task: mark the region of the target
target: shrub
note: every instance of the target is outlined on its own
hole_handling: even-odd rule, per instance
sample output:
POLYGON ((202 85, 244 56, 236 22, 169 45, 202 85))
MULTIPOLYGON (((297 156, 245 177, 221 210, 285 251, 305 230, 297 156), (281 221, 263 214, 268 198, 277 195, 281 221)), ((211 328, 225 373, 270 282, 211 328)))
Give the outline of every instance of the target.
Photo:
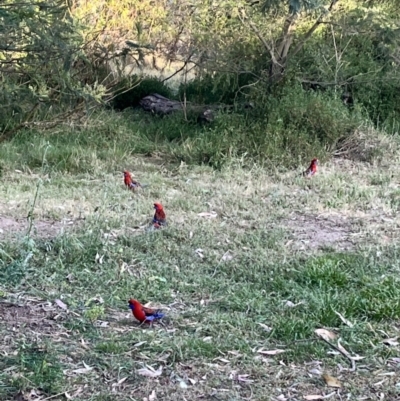
POLYGON ((239 89, 251 82, 251 76, 243 74, 239 75, 222 73, 219 73, 214 75, 208 74, 202 77, 199 77, 185 84, 181 84, 178 91, 180 99, 183 99, 185 93, 188 100, 201 104, 213 104, 217 103, 232 104, 236 101, 240 100, 244 92, 243 90, 239 92, 239 89))

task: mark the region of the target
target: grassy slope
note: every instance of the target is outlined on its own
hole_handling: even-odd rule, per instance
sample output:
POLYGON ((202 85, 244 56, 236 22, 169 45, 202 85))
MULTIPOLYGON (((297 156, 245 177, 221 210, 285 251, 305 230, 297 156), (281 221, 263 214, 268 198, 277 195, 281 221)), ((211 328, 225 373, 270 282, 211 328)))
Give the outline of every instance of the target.
MULTIPOLYGON (((38 197, 32 210, 35 223, 65 219, 74 221, 73 229, 50 239, 33 235, 33 240, 1 238, 0 277, 3 354, 0 364, 0 395, 9 400, 21 389, 28 400, 65 393, 73 399, 90 400, 134 400, 153 399, 172 400, 299 399, 308 394, 329 394, 336 390, 326 386, 320 375, 325 371, 340 379, 344 387, 329 399, 379 399, 381 392, 391 401, 399 391, 399 375, 398 343, 384 344, 382 340, 399 336, 400 292, 398 251, 396 245, 400 220, 396 215, 400 200, 397 184, 399 161, 379 167, 342 160, 323 164, 319 176, 309 182, 291 172, 281 175, 258 168, 243 169, 233 163, 217 172, 209 168, 167 164, 157 158, 132 157, 123 149, 102 151, 97 145, 61 144, 54 138, 43 162, 45 143, 28 154, 29 140, 3 147, 3 184, 0 189, 2 216, 27 217, 39 182, 38 197), (130 316, 126 300, 132 296, 164 308, 168 315, 165 326, 139 327, 130 316), (314 335, 314 330, 323 326, 340 334, 342 345, 353 355, 362 355, 355 372, 348 372, 349 361, 314 335), (152 216, 152 202, 162 200, 168 215, 169 227, 158 232, 146 232, 141 228, 152 216), (129 168, 143 182, 151 185, 136 195, 122 188, 122 168, 129 168), (162 369, 162 374, 155 378, 142 377, 136 371, 146 365, 162 369), (217 212, 216 219, 199 216, 200 212, 217 212), (272 356, 262 352, 283 348, 284 353, 272 356), (347 326, 335 312, 339 312, 353 324, 347 326), (76 166, 65 173, 64 166, 76 166)), ((65 399, 65 394, 51 399, 65 399)))

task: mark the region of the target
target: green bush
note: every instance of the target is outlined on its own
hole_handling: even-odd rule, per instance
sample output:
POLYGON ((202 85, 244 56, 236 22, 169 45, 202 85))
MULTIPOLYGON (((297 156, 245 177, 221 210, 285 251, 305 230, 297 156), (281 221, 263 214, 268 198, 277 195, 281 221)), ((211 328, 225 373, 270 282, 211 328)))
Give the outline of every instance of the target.
POLYGON ((220 114, 213 125, 204 127, 201 133, 194 131, 182 133, 178 146, 169 147, 175 156, 188 162, 203 163, 218 167, 233 157, 255 160, 262 163, 291 167, 298 165, 299 161, 307 160, 313 157, 325 158, 329 150, 334 149, 338 140, 347 136, 359 125, 358 115, 349 111, 343 104, 330 93, 317 93, 305 91, 299 86, 284 89, 280 96, 267 98, 248 114, 220 114))
POLYGON ((360 85, 356 90, 356 94, 358 101, 363 107, 370 120, 373 122, 376 127, 383 126, 388 129, 388 132, 394 132, 399 130, 400 118, 400 82, 393 81, 387 82, 383 77, 381 81, 374 83, 360 85))
POLYGON ((270 99, 267 108, 270 129, 275 131, 287 138, 285 145, 293 150, 299 146, 314 146, 319 144, 323 147, 331 147, 336 144, 337 140, 349 134, 358 126, 359 122, 358 116, 351 113, 348 108, 343 105, 340 99, 336 98, 334 93, 328 92, 319 92, 305 91, 299 86, 285 88, 282 95, 279 99, 270 99))
POLYGON ((398 131, 400 122, 400 76, 393 60, 398 39, 394 31, 385 24, 389 23, 380 19, 378 10, 375 21, 372 13, 361 7, 351 11, 338 25, 342 27, 335 31, 335 42, 332 41, 332 33, 330 27, 321 28, 320 34, 312 37, 287 68, 286 75, 291 75, 304 80, 303 84, 313 89, 327 92, 333 87, 332 82, 337 84, 335 88, 339 95, 346 91, 352 94, 356 108, 363 111, 367 118, 372 121, 376 128, 382 126, 392 132, 398 131), (363 34, 349 36, 347 25, 351 19, 358 25, 363 34), (340 49, 340 61, 335 56, 337 49, 340 49))
POLYGON ((246 74, 239 75, 223 73, 219 73, 212 76, 208 74, 202 77, 199 77, 185 84, 181 84, 178 91, 180 99, 183 99, 185 92, 187 100, 200 104, 212 104, 221 103, 230 105, 241 99, 246 91, 243 89, 239 91, 240 88, 250 83, 251 81, 251 76, 246 74))
POLYGON ((139 106, 139 101, 144 97, 151 94, 156 93, 169 98, 173 98, 173 94, 170 88, 157 78, 155 77, 147 77, 142 79, 138 76, 134 76, 129 79, 122 80, 115 90, 114 95, 115 97, 112 104, 115 110, 122 110, 129 107, 135 107, 139 106), (139 82, 130 89, 128 89, 132 84, 132 82, 139 82))
POLYGON ((0 10, 2 22, 2 28, 0 32, 0 43, 10 43, 0 50, 0 74, 1 78, 0 87, 0 136, 3 140, 13 136, 18 128, 32 122, 37 123, 42 120, 49 121, 52 116, 61 115, 73 109, 82 102, 89 102, 93 97, 89 95, 88 89, 81 80, 79 76, 72 71, 72 65, 81 54, 82 38, 76 25, 69 16, 69 10, 67 3, 52 0, 39 5, 33 2, 15 3, 9 2, 0 10))

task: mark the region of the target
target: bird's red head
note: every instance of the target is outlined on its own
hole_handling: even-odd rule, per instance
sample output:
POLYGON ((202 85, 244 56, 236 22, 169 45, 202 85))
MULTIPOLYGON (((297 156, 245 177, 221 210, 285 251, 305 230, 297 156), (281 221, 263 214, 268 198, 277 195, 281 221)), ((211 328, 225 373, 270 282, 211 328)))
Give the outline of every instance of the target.
POLYGON ((161 203, 154 203, 154 209, 157 211, 162 211, 163 209, 163 205, 162 207, 161 203))
POLYGON ((141 305, 140 304, 137 300, 133 299, 129 299, 129 301, 128 301, 130 309, 132 310, 136 309, 134 308, 141 305))
POLYGON ((125 177, 129 177, 128 176, 130 177, 130 173, 129 172, 125 170, 123 173, 125 177))
POLYGON ((314 158, 313 160, 312 158, 311 165, 318 165, 318 161, 319 162, 317 158, 314 158))

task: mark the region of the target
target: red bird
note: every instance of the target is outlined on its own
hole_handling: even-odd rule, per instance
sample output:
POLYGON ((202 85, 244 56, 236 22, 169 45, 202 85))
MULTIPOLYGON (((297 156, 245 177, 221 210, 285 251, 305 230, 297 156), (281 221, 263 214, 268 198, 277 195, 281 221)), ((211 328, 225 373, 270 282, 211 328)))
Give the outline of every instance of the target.
POLYGON ((312 159, 311 163, 307 170, 303 172, 303 176, 310 178, 316 174, 318 169, 318 164, 319 162, 317 158, 313 158, 315 159, 312 159))
POLYGON ((164 211, 163 206, 159 203, 154 203, 155 215, 154 213, 153 222, 153 226, 156 228, 161 228, 161 226, 166 226, 167 224, 166 219, 166 215, 164 211))
POLYGON ((124 173, 124 183, 127 187, 129 189, 133 190, 137 189, 142 186, 138 181, 134 180, 129 172, 125 170, 123 173, 124 173))
POLYGON ((147 322, 145 323, 150 323, 156 320, 161 319, 165 316, 165 315, 158 310, 156 310, 149 308, 145 307, 138 301, 134 299, 131 299, 127 302, 129 303, 129 307, 132 311, 132 313, 135 318, 142 323, 147 322))

